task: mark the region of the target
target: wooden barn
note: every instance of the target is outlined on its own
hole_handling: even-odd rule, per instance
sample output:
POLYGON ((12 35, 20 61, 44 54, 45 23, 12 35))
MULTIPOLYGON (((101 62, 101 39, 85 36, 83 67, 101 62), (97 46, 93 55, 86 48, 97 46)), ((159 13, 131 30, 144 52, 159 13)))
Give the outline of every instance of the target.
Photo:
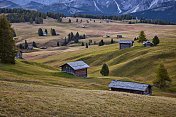
POLYGON ((109 85, 111 91, 116 91, 127 92, 131 93, 140 94, 151 95, 152 93, 152 86, 149 84, 140 83, 132 82, 127 82, 123 81, 113 80, 109 85))
POLYGON ((65 64, 61 66, 62 70, 62 72, 65 72, 70 73, 76 76, 81 77, 87 77, 87 68, 89 68, 89 66, 85 63, 82 61, 76 61, 74 62, 70 62, 65 64))
POLYGON ((132 40, 121 40, 119 41, 120 47, 120 49, 130 48, 134 46, 133 45, 134 41, 132 40))
POLYGON ((143 46, 146 47, 152 47, 153 45, 153 43, 149 41, 147 41, 143 43, 143 46))

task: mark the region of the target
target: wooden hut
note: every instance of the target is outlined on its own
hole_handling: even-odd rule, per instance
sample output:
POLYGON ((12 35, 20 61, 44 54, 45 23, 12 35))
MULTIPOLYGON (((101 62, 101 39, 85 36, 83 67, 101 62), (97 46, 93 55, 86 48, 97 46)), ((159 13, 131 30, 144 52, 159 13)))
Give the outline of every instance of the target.
POLYGON ((120 47, 120 49, 130 48, 134 46, 133 45, 134 41, 132 40, 121 40, 119 41, 120 47))
POLYGON ((149 84, 140 83, 132 82, 127 82, 123 81, 113 80, 109 85, 111 91, 116 91, 127 92, 131 93, 140 94, 151 95, 152 93, 152 86, 149 84))
POLYGON ((62 70, 62 72, 65 72, 70 73, 76 76, 81 77, 87 77, 87 68, 89 68, 89 66, 85 63, 82 61, 76 61, 74 62, 70 62, 65 64, 61 66, 62 70))
POLYGON ((143 43, 143 46, 146 47, 152 47, 153 45, 153 43, 149 41, 147 41, 143 43))

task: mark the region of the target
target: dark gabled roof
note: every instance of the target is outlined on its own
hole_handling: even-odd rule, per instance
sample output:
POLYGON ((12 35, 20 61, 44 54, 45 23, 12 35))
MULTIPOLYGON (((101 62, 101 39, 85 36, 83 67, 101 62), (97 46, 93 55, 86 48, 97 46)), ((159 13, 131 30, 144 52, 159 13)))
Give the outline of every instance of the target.
POLYGON ((132 40, 120 40, 119 43, 130 43, 131 44, 135 42, 132 40))
POLYGON ((131 82, 127 82, 123 81, 113 80, 109 85, 109 87, 114 88, 125 89, 134 90, 141 91, 145 91, 148 86, 152 86, 151 85, 142 83, 131 82))
MULTIPOLYGON (((91 67, 89 66, 85 63, 86 62, 81 61, 77 61, 73 62, 65 63, 67 64, 75 70, 83 69, 91 67)), ((65 64, 64 63, 64 65, 65 65, 65 64)), ((63 66, 63 65, 62 64, 62 66, 63 66)))
POLYGON ((143 45, 149 43, 154 44, 148 40, 144 42, 143 45))

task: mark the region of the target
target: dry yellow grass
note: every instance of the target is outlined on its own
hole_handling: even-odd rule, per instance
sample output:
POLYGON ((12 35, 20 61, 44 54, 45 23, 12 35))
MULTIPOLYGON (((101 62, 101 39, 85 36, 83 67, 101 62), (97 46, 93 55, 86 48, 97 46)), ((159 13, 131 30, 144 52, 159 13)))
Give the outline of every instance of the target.
POLYGON ((174 98, 159 97, 151 96, 145 96, 125 93, 106 91, 101 91, 95 90, 93 91, 80 89, 64 88, 56 86, 51 86, 28 84, 18 83, 12 82, 0 81, 0 116, 43 116, 41 117, 56 116, 62 117, 69 116, 73 116, 71 117, 78 116, 83 117, 87 116, 94 117, 92 116, 101 117, 118 117, 125 116, 132 117, 136 116, 136 117, 140 116, 147 117, 151 116, 176 117, 176 99, 174 98))

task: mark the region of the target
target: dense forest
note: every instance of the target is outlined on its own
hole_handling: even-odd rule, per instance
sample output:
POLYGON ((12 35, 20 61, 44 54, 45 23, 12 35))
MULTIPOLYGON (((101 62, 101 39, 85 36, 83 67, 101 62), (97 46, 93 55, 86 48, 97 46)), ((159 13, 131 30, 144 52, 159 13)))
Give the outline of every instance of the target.
POLYGON ((136 19, 136 17, 129 15, 119 15, 121 16, 111 15, 112 16, 108 15, 88 15, 84 14, 86 15, 80 14, 76 14, 78 15, 73 15, 73 17, 78 17, 87 18, 100 19, 104 19, 117 20, 129 20, 136 19))
POLYGON ((32 24, 34 21, 37 24, 41 24, 43 23, 43 19, 46 19, 47 16, 55 19, 60 19, 61 17, 65 17, 65 15, 63 14, 57 13, 53 13, 49 12, 46 14, 42 12, 34 11, 30 10, 18 9, 0 9, 0 14, 2 13, 6 13, 4 14, 8 13, 7 18, 11 23, 29 22, 32 24))

